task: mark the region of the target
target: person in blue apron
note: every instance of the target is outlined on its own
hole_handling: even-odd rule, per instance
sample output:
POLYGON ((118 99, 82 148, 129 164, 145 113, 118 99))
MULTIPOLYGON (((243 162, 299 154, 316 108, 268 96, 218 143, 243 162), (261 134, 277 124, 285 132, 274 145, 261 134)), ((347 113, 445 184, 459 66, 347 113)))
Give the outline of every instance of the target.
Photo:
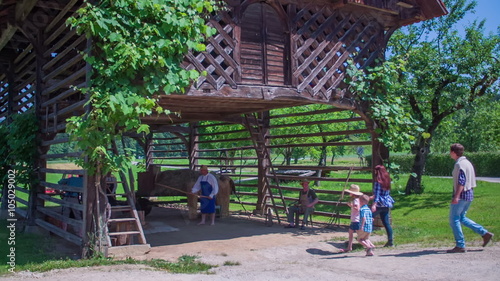
POLYGON ((200 175, 197 180, 192 189, 192 193, 195 194, 201 191, 200 202, 200 209, 202 217, 199 225, 206 224, 206 219, 208 213, 211 217, 211 225, 215 225, 215 210, 216 196, 219 190, 218 183, 216 177, 208 172, 208 167, 204 165, 200 167, 200 175))

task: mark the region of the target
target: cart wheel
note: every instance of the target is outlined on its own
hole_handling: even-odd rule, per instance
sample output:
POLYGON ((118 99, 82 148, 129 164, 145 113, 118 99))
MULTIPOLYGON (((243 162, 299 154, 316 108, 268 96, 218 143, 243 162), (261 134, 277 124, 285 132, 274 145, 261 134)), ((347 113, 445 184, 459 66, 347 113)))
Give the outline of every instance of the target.
POLYGON ((150 213, 152 209, 152 205, 149 203, 151 203, 148 199, 144 198, 138 198, 137 201, 137 205, 138 209, 144 211, 145 216, 146 216, 150 213))

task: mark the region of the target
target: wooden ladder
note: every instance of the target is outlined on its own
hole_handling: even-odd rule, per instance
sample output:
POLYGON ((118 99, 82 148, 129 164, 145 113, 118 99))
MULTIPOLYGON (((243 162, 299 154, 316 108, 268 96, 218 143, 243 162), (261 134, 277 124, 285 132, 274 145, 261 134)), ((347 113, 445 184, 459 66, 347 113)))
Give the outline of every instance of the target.
MULTIPOLYGON (((262 124, 259 123, 258 117, 253 114, 244 114, 246 125, 251 135, 251 138, 258 155, 262 156, 262 159, 266 160, 269 166, 270 174, 266 174, 264 177, 266 182, 266 191, 271 199, 272 205, 279 225, 281 223, 280 218, 272 191, 270 187, 270 183, 269 176, 273 177, 286 214, 288 211, 284 197, 280 186, 278 177, 277 177, 272 163, 270 154, 269 150, 266 145, 266 137, 262 129, 262 124)), ((267 210, 266 215, 270 219, 271 214, 267 210)))
MULTIPOLYGON (((147 244, 143 229, 135 203, 134 197, 129 186, 124 172, 120 170, 120 182, 114 182, 115 184, 122 183, 125 194, 118 194, 126 197, 126 204, 122 205, 111 206, 110 218, 107 221, 106 227, 107 235, 107 240, 109 247, 107 252, 114 252, 111 249, 118 247, 131 246, 139 244, 144 246, 145 252, 149 251, 150 246, 147 244)), ((115 154, 117 152, 116 145, 114 145, 115 154)), ((107 196, 114 196, 117 194, 107 194, 107 196)))

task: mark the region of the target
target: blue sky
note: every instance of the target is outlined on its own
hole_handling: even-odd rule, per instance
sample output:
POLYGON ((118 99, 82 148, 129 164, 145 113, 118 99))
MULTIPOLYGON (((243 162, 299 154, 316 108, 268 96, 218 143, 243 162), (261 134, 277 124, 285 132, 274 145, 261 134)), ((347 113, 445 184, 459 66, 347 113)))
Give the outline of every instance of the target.
POLYGON ((471 22, 475 19, 486 19, 485 29, 487 34, 491 32, 497 33, 497 27, 500 26, 500 0, 477 0, 476 13, 474 14, 468 14, 462 22, 464 26, 471 22))

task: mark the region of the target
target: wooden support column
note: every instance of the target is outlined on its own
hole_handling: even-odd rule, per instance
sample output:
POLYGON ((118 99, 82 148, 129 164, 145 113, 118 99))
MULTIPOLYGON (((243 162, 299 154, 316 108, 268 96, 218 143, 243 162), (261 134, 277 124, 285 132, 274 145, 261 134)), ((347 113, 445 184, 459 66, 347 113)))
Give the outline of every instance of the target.
POLYGON ((256 126, 261 126, 261 137, 260 135, 261 141, 257 142, 258 147, 257 151, 258 159, 258 199, 256 207, 256 211, 259 213, 263 213, 269 199, 268 197, 269 181, 267 177, 270 171, 270 158, 266 158, 263 153, 261 153, 264 149, 268 150, 269 140, 266 139, 265 136, 269 135, 270 127, 269 111, 259 114, 258 123, 256 126))
POLYGON ((152 156, 152 152, 151 151, 153 146, 152 145, 153 133, 150 133, 145 136, 145 142, 143 146, 145 158, 146 168, 147 172, 148 171, 152 168, 151 164, 152 165, 154 160, 152 156))
MULTIPOLYGON (((12 114, 14 114, 13 110, 14 106, 14 101, 13 96, 15 91, 14 86, 15 81, 14 78, 14 70, 15 66, 12 59, 7 70, 6 69, 6 74, 8 83, 7 106, 7 119, 5 120, 6 124, 10 124, 12 121, 12 114)), ((0 208, 3 210, 7 210, 8 208, 7 200, 8 196, 7 179, 2 183, 3 188, 2 189, 2 193, 1 204, 0 208)))
MULTIPOLYGON (((34 44, 34 49, 36 56, 36 64, 35 97, 34 112, 38 122, 38 128, 37 139, 41 140, 45 138, 42 133, 41 114, 42 97, 44 92, 44 86, 43 79, 44 75, 43 66, 47 60, 43 56, 45 49, 44 43, 45 37, 44 29, 40 28, 36 37, 34 44)), ((37 181, 31 186, 29 194, 28 219, 28 225, 35 225, 36 215, 38 207, 44 207, 45 202, 43 199, 39 199, 37 195, 45 193, 45 187, 38 183, 46 180, 46 174, 41 172, 40 173, 40 168, 46 168, 47 159, 40 159, 40 155, 47 153, 50 147, 44 147, 38 146, 38 152, 36 158, 32 164, 34 168, 39 167, 38 172, 36 172, 39 181, 37 181)))
POLYGON ((196 165, 198 165, 198 142, 197 144, 198 138, 198 131, 196 127, 198 123, 196 122, 194 123, 190 123, 189 126, 190 131, 189 134, 189 144, 187 148, 188 152, 189 164, 189 169, 194 170, 196 169, 196 165))

